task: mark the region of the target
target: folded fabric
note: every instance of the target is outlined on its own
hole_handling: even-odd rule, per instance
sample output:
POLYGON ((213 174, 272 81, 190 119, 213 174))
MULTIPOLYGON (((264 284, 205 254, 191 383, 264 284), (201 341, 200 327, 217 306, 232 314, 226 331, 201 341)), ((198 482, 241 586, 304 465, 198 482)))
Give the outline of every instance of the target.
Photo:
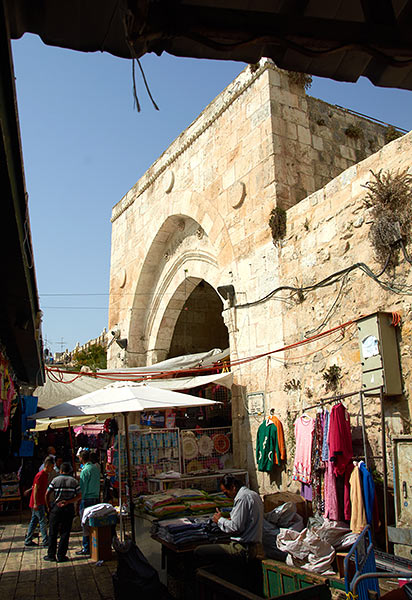
POLYGON ((117 515, 116 509, 112 505, 108 503, 101 503, 85 508, 83 512, 82 519, 82 525, 86 525, 85 524, 89 517, 100 517, 113 515, 117 515))
POLYGON ((163 493, 164 494, 157 494, 150 496, 146 496, 144 501, 144 505, 147 510, 153 510, 159 507, 170 504, 175 503, 175 499, 172 495, 163 493))
POLYGON ((216 504, 211 501, 206 500, 202 501, 186 501, 185 504, 190 511, 193 512, 199 512, 214 511, 216 507, 216 504))
POLYGON ((172 504, 168 505, 160 506, 149 511, 152 515, 159 518, 173 514, 184 514, 186 511, 186 506, 183 504, 172 504))
POLYGON ((202 490, 188 488, 188 489, 173 488, 168 490, 168 494, 169 494, 175 499, 183 500, 188 499, 188 500, 196 498, 205 499, 205 494, 202 490))

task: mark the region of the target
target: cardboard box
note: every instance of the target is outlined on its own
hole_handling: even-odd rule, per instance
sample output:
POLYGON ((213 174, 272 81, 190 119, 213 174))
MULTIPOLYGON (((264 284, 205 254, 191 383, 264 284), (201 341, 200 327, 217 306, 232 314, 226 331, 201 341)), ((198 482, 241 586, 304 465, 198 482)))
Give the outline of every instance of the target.
POLYGON ((91 559, 96 561, 105 560, 112 560, 112 550, 111 545, 113 533, 113 526, 107 525, 108 526, 96 527, 90 527, 90 537, 91 559))
POLYGON ((263 496, 264 506, 264 512, 270 512, 275 508, 287 502, 291 502, 295 504, 297 508, 297 513, 303 517, 305 524, 307 521, 307 510, 306 501, 298 494, 290 492, 278 492, 271 494, 267 494, 263 496))

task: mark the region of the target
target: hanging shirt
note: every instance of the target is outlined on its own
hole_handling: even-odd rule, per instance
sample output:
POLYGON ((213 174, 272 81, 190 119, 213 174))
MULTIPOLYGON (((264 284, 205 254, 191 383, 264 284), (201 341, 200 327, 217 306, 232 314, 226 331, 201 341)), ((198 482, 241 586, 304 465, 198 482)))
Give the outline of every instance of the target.
POLYGON ((277 429, 277 436, 278 444, 279 448, 280 458, 282 461, 286 460, 286 447, 284 439, 284 433, 282 424, 280 420, 274 415, 273 414, 270 418, 270 419, 277 429))
POLYGON ((350 425, 350 420, 348 412, 342 403, 340 403, 332 407, 329 420, 328 447, 329 445, 329 459, 333 465, 333 471, 335 475, 344 475, 346 467, 353 457, 352 440, 350 425))
POLYGON ((256 448, 256 458, 258 469, 259 471, 270 472, 275 464, 279 464, 280 458, 278 443, 277 428, 269 419, 266 419, 260 426, 257 433, 256 448))
POLYGON ((307 484, 311 483, 311 460, 312 438, 314 426, 314 420, 307 416, 303 415, 295 421, 295 433, 296 445, 293 472, 293 479, 307 484))
POLYGON ((339 505, 337 496, 336 483, 336 478, 333 472, 332 462, 326 461, 325 466, 324 490, 325 498, 325 509, 324 516, 331 520, 339 520, 339 505))
POLYGON ((367 524, 366 515, 363 501, 360 475, 359 468, 355 467, 353 470, 349 480, 350 488, 350 496, 352 508, 352 511, 350 523, 350 527, 353 533, 361 533, 364 528, 367 524))
POLYGON ((372 524, 373 513, 375 496, 375 486, 373 478, 371 473, 367 468, 365 463, 362 460, 359 464, 359 469, 362 479, 363 495, 365 507, 366 517, 368 524, 372 524))
POLYGON ((322 460, 325 461, 329 460, 328 434, 329 428, 329 419, 330 415, 328 410, 326 408, 324 412, 323 435, 322 456, 322 460))

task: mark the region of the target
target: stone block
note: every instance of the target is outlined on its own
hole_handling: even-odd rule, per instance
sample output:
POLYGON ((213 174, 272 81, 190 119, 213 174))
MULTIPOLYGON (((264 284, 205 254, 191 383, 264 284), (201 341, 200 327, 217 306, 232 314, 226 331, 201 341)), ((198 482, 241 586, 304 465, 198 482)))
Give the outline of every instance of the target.
POLYGON ((303 144, 311 144, 311 136, 310 129, 301 125, 297 124, 297 130, 298 138, 299 142, 303 144))

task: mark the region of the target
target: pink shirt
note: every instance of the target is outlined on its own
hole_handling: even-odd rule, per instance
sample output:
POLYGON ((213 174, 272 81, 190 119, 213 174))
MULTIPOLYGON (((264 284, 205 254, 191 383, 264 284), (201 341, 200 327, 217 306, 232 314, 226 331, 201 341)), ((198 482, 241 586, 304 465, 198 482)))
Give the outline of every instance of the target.
POLYGON ((311 465, 312 443, 312 437, 314 426, 314 419, 303 415, 295 421, 295 432, 296 446, 293 471, 293 479, 307 484, 311 484, 311 465))

